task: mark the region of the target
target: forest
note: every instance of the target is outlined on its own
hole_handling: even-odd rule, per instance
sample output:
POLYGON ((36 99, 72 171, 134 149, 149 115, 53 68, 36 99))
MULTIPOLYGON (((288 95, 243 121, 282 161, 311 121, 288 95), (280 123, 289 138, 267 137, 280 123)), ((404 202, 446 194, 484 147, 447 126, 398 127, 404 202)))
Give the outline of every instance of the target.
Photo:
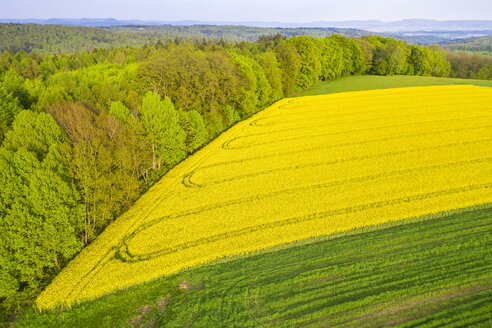
POLYGON ((479 54, 492 54, 492 36, 484 36, 480 37, 465 39, 460 39, 447 42, 442 45, 443 48, 456 51, 466 51, 479 54))
POLYGON ((44 55, 31 51, 6 49, 0 57, 0 233, 3 237, 0 244, 0 304, 4 316, 21 311, 81 249, 95 239, 109 223, 130 207, 136 199, 171 168, 235 123, 248 117, 277 100, 325 81, 351 75, 390 75, 451 76, 488 79, 492 78, 492 62, 487 60, 465 64, 465 59, 451 57, 438 48, 409 45, 402 41, 378 36, 351 38, 337 35, 321 38, 295 36, 288 39, 281 35, 260 37, 256 42, 237 42, 198 40, 160 40, 140 46, 129 45, 63 54, 44 55))
POLYGON ((40 54, 63 54, 91 50, 97 47, 132 46, 142 46, 148 44, 153 44, 159 40, 190 39, 200 40, 205 39, 215 41, 225 40, 229 42, 256 41, 260 36, 281 34, 287 37, 303 35, 322 38, 335 34, 360 37, 370 33, 362 30, 345 28, 276 28, 223 25, 185 25, 181 26, 169 25, 133 25, 93 27, 73 26, 28 24, 0 23, 0 52, 9 49, 15 52, 23 50, 28 53, 35 51, 40 54))
POLYGON ((136 46, 143 45, 150 42, 155 43, 159 39, 159 35, 149 32, 144 34, 128 33, 113 33, 107 29, 90 27, 50 25, 0 23, 0 38, 2 41, 0 45, 0 51, 10 50, 15 53, 22 51, 29 53, 33 51, 42 55, 54 54, 71 53, 79 51, 89 50, 99 47, 130 46, 136 46))

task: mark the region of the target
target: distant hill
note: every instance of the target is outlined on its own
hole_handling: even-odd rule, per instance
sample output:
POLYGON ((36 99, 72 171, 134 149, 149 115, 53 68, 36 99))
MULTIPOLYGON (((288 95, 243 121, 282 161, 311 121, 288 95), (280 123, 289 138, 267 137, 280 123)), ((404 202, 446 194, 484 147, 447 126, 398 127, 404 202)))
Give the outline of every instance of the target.
POLYGON ((0 18, 0 23, 14 23, 27 24, 80 26, 93 27, 103 27, 120 32, 142 32, 142 28, 146 31, 165 34, 174 33, 183 26, 184 30, 178 31, 178 35, 189 33, 201 37, 210 35, 207 29, 213 26, 212 30, 218 30, 215 26, 221 26, 222 34, 212 35, 215 37, 227 39, 232 41, 245 40, 251 41, 256 39, 258 35, 266 34, 279 33, 289 36, 298 35, 305 35, 322 37, 336 33, 348 36, 357 36, 371 34, 379 34, 399 39, 416 44, 427 44, 442 43, 450 40, 486 36, 492 36, 492 20, 457 20, 441 21, 425 19, 409 19, 391 22, 384 22, 377 20, 328 21, 308 22, 270 22, 248 21, 239 22, 223 21, 200 21, 192 20, 170 21, 120 20, 113 18, 86 18, 16 19, 0 18))
POLYGON ((159 21, 131 20, 118 20, 114 18, 78 18, 80 19, 66 18, 34 19, 18 19, 0 18, 0 23, 21 23, 54 24, 80 26, 90 26, 94 27, 105 26, 138 25, 235 25, 259 27, 310 27, 323 28, 327 27, 340 28, 348 28, 382 32, 435 31, 481 31, 488 30, 492 31, 492 20, 452 20, 442 21, 426 19, 408 19, 390 22, 385 22, 377 20, 324 21, 310 22, 271 22, 249 21, 238 22, 228 21, 203 21, 191 20, 171 21, 167 20, 159 21))
POLYGON ((302 35, 321 38, 335 34, 357 37, 374 34, 370 32, 357 29, 347 28, 294 28, 242 26, 238 25, 135 25, 126 25, 124 26, 115 26, 107 27, 107 30, 115 32, 122 32, 149 33, 169 36, 170 35, 182 35, 199 38, 207 37, 208 38, 222 38, 233 42, 242 41, 256 41, 260 35, 270 35, 281 34, 287 37, 302 35))
MULTIPOLYGON (((176 25, 155 25, 163 22, 122 21, 111 18, 105 19, 61 19, 57 18, 45 20, 16 20, 0 19, 0 51, 10 49, 15 52, 22 50, 28 52, 35 51, 42 54, 63 53, 70 53, 83 50, 89 50, 97 47, 130 46, 137 46, 149 43, 154 43, 160 40, 179 38, 206 39, 216 40, 223 39, 231 42, 250 41, 256 41, 259 36, 281 34, 287 37, 302 35, 321 38, 335 34, 347 36, 358 37, 377 34, 402 40, 415 44, 434 44, 441 43, 456 39, 463 39, 473 37, 492 36, 492 28, 488 30, 450 30, 428 31, 386 32, 373 32, 357 28, 337 27, 260 27, 258 22, 247 22, 252 26, 234 25, 210 25, 210 21, 199 25, 193 25, 194 21, 188 21, 174 22, 176 25), (16 23, 1 23, 3 21, 16 21, 16 23)), ((382 24, 393 24, 374 21, 354 22, 339 22, 338 25, 376 27, 382 24)), ((462 28, 482 26, 487 27, 487 20, 480 23, 473 21, 463 21, 462 28)), ((315 25, 332 24, 320 22, 305 25, 315 25)), ((432 26, 430 22, 425 25, 423 20, 422 26, 432 26)), ((398 26, 406 26, 401 21, 398 26)), ((277 23, 260 23, 273 25, 277 23)))
POLYGON ((479 31, 492 30, 492 20, 457 20, 441 21, 425 19, 406 19, 404 20, 389 22, 384 22, 375 20, 367 21, 355 21, 333 22, 320 22, 317 24, 328 24, 333 27, 345 27, 349 26, 353 28, 363 29, 371 31, 382 32, 399 32, 422 31, 479 31))
POLYGON ((178 38, 205 39, 217 40, 222 39, 232 42, 247 41, 256 41, 260 35, 274 35, 279 33, 289 37, 299 35, 305 35, 315 37, 324 37, 334 34, 358 37, 372 33, 355 29, 333 28, 269 28, 238 26, 204 25, 175 26, 171 25, 140 25, 108 26, 100 28, 85 26, 45 25, 29 23, 25 24, 13 23, 0 23, 0 52, 9 49, 15 52, 23 50, 27 52, 35 51, 41 54, 66 53, 72 53, 77 51, 88 50, 98 47, 128 46, 137 46, 162 40, 178 38))
POLYGON ((88 50, 98 47, 107 47, 129 45, 135 46, 144 44, 150 42, 157 42, 159 35, 130 33, 116 33, 100 28, 75 26, 51 25, 27 24, 0 24, 0 52, 10 49, 14 52, 25 51, 29 53, 35 51, 41 54, 51 54, 72 53, 77 51, 88 50))
POLYGON ((47 25, 51 25, 55 24, 58 25, 81 26, 89 26, 93 27, 106 26, 118 25, 127 24, 126 22, 120 21, 113 18, 82 18, 78 19, 60 18, 52 18, 48 19, 0 19, 0 23, 36 24, 47 25))

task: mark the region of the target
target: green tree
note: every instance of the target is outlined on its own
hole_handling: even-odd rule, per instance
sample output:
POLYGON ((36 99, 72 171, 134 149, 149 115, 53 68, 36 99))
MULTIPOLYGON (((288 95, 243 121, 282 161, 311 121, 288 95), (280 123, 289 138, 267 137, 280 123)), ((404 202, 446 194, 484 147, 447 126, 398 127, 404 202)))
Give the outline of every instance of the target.
POLYGON ((262 68, 265 75, 266 76, 271 87, 271 100, 274 101, 279 99, 283 97, 282 75, 282 71, 279 66, 275 53, 271 51, 267 51, 259 54, 256 59, 262 68))
POLYGON ((26 60, 24 64, 24 69, 22 70, 22 74, 25 78, 30 79, 34 79, 41 75, 41 70, 40 72, 39 66, 37 62, 31 58, 27 59, 26 57, 26 60))
POLYGON ((408 70, 407 60, 410 55, 410 52, 405 43, 401 41, 394 40, 394 39, 377 36, 370 36, 365 39, 375 47, 371 72, 379 75, 383 75, 406 74, 408 70))
POLYGON ((236 123, 236 122, 240 120, 240 118, 238 114, 231 106, 228 105, 224 107, 222 111, 222 115, 224 119, 224 125, 225 127, 229 127, 236 123))
POLYGON ((449 75, 450 67, 449 63, 445 60, 441 52, 433 50, 427 47, 411 46, 410 51, 409 62, 415 75, 432 76, 438 76, 443 77, 449 75))
POLYGON ((15 120, 12 125, 12 130, 7 133, 4 140, 3 147, 8 150, 12 151, 16 151, 17 149, 24 148, 35 154, 41 159, 49 152, 51 145, 59 145, 65 140, 65 136, 63 132, 50 115, 43 113, 37 113, 30 111, 24 110, 17 115, 15 120))
POLYGON ((336 79, 342 76, 344 71, 344 52, 341 45, 334 37, 328 37, 323 40, 323 44, 321 56, 322 56, 321 65, 321 78, 324 80, 336 79))
POLYGON ((183 158, 185 153, 185 147, 184 142, 186 137, 185 133, 179 124, 178 112, 175 110, 171 100, 167 97, 163 99, 156 92, 147 92, 143 98, 141 107, 139 109, 141 116, 140 118, 144 129, 151 141, 151 146, 153 157, 153 169, 159 168, 163 164, 168 167, 175 164, 183 158))
POLYGON ((186 136, 184 142, 185 147, 187 152, 190 153, 201 146, 206 142, 206 131, 202 116, 196 111, 192 110, 187 112, 181 111, 178 112, 179 118, 179 124, 184 132, 186 136))
POLYGON ((12 94, 7 92, 4 88, 0 86, 0 146, 5 134, 8 130, 14 120, 15 116, 22 110, 20 103, 17 98, 13 97, 12 94))
POLYGON ((258 92, 258 77, 253 66, 253 60, 245 56, 234 53, 231 53, 231 60, 238 67, 240 78, 240 82, 238 85, 238 92, 234 94, 233 105, 239 112, 241 117, 247 117, 256 111, 259 106, 258 92))
MULTIPOLYGON (((135 133, 128 133, 130 128, 134 127, 135 118, 130 117, 127 125, 119 121, 116 117, 102 113, 96 114, 81 103, 61 102, 50 106, 48 110, 70 138, 61 147, 62 157, 70 177, 75 181, 82 197, 85 209, 84 230, 84 239, 86 243, 93 239, 106 225, 124 210, 129 207, 138 194, 140 185, 138 178, 146 173, 145 169, 146 151, 138 151, 144 147, 144 140, 137 137, 136 133, 140 133, 139 125, 135 126, 135 133)), ((113 107, 121 107, 120 103, 113 107)))
POLYGON ((23 109, 29 109, 31 105, 31 101, 29 93, 26 89, 24 83, 24 78, 13 70, 10 70, 4 74, 3 78, 2 85, 8 93, 11 93, 14 97, 18 99, 23 109))
POLYGON ((322 56, 323 42, 319 39, 303 36, 297 36, 287 40, 295 46, 299 55, 301 67, 299 72, 295 76, 297 87, 300 89, 304 89, 313 85, 316 84, 321 76, 322 68, 321 62, 322 56))
POLYGON ((356 38, 355 41, 358 42, 360 48, 362 52, 364 59, 364 73, 368 73, 371 71, 374 52, 375 50, 375 46, 368 42, 368 41, 361 38, 356 38))
POLYGON ((276 56, 282 73, 283 95, 289 95, 298 90, 297 85, 295 80, 295 76, 300 72, 301 66, 300 57, 294 45, 283 40, 275 47, 276 56))
POLYGON ((50 277, 82 247, 81 236, 83 217, 83 208, 80 203, 80 196, 67 176, 61 158, 59 148, 64 139, 63 133, 52 118, 48 114, 24 111, 18 114, 6 136, 4 146, 0 151, 0 226, 0 273, 0 298, 4 298, 3 306, 9 309, 17 308, 33 297, 50 277))
POLYGON ((122 102, 118 101, 116 102, 112 102, 110 107, 109 114, 117 118, 120 122, 125 123, 129 123, 132 119, 132 115, 130 109, 127 108, 122 102))
POLYGON ((374 68, 377 73, 383 75, 389 75, 400 74, 404 73, 406 60, 403 50, 400 46, 394 43, 389 43, 383 45, 377 49, 374 58, 374 68))

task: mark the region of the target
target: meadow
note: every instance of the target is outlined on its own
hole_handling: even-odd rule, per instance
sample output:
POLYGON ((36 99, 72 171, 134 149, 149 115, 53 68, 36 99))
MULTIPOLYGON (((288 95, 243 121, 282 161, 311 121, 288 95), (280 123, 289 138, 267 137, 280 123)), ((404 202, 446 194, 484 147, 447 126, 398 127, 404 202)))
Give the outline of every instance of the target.
MULTIPOLYGON (((490 169, 492 158, 492 119, 490 108, 492 101, 492 89, 474 86, 437 86, 350 92, 327 95, 283 99, 247 120, 239 123, 173 169, 66 267, 37 299, 37 306, 41 309, 70 305, 225 257, 248 253, 280 245, 355 229, 492 202, 492 173, 490 169)), ((291 320, 297 320, 313 311, 302 312, 302 307, 293 312, 291 320)), ((233 304, 228 304, 228 311, 235 311, 233 304)), ((411 241, 420 242, 412 236, 405 235, 411 241)))
POLYGON ((489 309, 492 298, 490 247, 492 240, 492 209, 488 208, 436 218, 422 218, 379 226, 374 232, 362 227, 352 231, 353 235, 334 235, 328 240, 281 250, 275 249, 270 252, 225 263, 204 266, 133 287, 91 302, 84 303, 62 312, 52 310, 39 314, 32 312, 17 321, 17 327, 191 327, 251 327, 264 326, 301 327, 338 326, 342 327, 421 326, 487 327, 492 319, 489 309))
POLYGON ((454 85, 470 85, 492 87, 492 80, 486 80, 461 79, 453 78, 440 78, 425 76, 399 75, 388 76, 368 75, 361 75, 357 76, 344 77, 333 81, 322 82, 295 94, 294 97, 321 95, 342 92, 370 90, 394 88, 406 87, 425 86, 454 85))

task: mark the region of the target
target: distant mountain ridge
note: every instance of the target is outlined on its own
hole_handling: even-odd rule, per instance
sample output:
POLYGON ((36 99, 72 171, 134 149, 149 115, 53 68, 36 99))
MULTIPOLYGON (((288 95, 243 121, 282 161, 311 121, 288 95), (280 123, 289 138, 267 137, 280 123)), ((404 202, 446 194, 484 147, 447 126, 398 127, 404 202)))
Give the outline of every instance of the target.
MULTIPOLYGON (((354 28, 359 28, 379 32, 379 31, 386 32, 413 31, 469 31, 492 30, 492 20, 452 20, 442 21, 426 19, 407 19, 391 22, 384 22, 375 20, 367 21, 355 21, 333 22, 327 22, 336 27, 343 27, 350 26, 354 28)), ((323 22, 319 22, 320 25, 323 22)))
POLYGON ((274 22, 246 21, 242 22, 220 21, 206 21, 190 20, 170 21, 140 20, 136 19, 128 20, 120 20, 113 18, 61 18, 39 19, 18 19, 0 18, 0 23, 20 23, 53 24, 83 26, 90 26, 94 27, 101 26, 136 25, 238 25, 260 27, 319 27, 324 28, 328 27, 349 28, 361 29, 370 31, 383 32, 416 31, 492 31, 492 20, 450 20, 442 21, 427 19, 406 19, 397 21, 387 22, 376 20, 323 21, 311 22, 293 22, 289 23, 281 22, 274 22))

